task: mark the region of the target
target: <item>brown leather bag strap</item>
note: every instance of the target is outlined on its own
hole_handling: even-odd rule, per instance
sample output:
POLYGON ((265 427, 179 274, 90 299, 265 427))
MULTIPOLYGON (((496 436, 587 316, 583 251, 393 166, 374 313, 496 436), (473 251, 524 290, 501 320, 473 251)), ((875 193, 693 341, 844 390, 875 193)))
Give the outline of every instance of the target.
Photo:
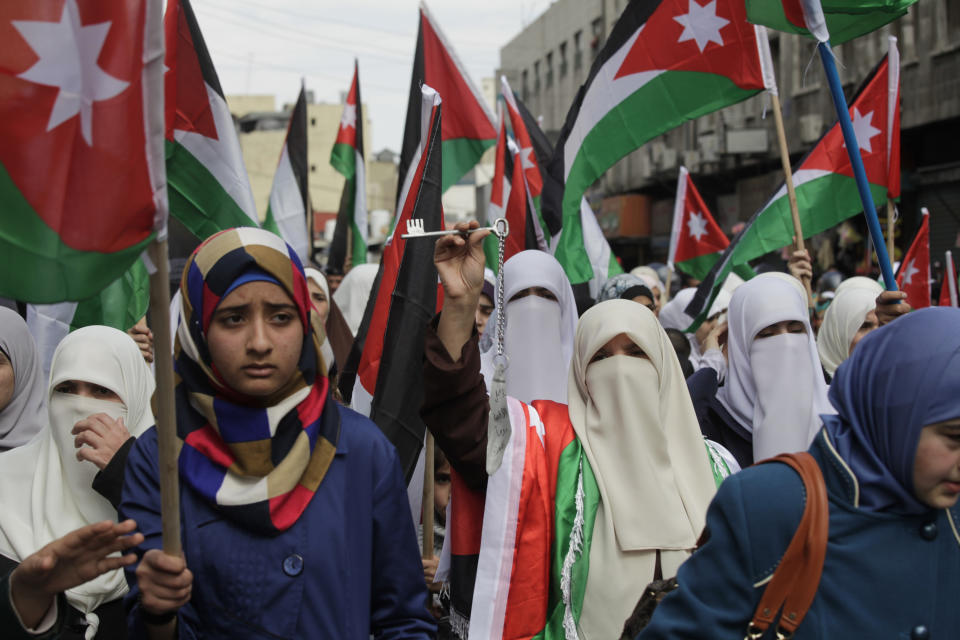
POLYGON ((801 521, 785 553, 767 586, 749 625, 745 640, 758 640, 779 616, 777 639, 790 639, 805 616, 817 592, 822 572, 828 539, 829 513, 828 499, 822 473, 813 457, 807 452, 780 455, 760 463, 781 462, 790 466, 800 475, 805 487, 806 503, 801 521))

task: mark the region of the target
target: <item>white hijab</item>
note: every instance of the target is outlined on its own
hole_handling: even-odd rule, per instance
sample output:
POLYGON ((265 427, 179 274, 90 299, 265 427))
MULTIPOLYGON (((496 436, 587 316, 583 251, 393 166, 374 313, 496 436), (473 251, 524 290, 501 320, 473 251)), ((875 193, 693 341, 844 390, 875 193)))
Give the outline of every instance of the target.
POLYGON ((817 338, 817 346, 821 362, 827 373, 832 377, 841 363, 849 356, 851 342, 869 312, 876 308, 876 299, 883 290, 882 286, 874 280, 858 276, 843 281, 835 291, 835 296, 826 311, 817 338))
POLYGON ((815 341, 809 322, 804 290, 797 280, 783 274, 768 273, 757 276, 740 286, 733 294, 728 311, 728 369, 725 384, 718 391, 717 398, 742 427, 753 434, 754 460, 760 460, 780 453, 806 450, 820 426, 819 414, 834 412, 827 398, 827 387, 822 374, 815 341), (806 334, 786 334, 755 340, 758 333, 767 326, 783 321, 801 321, 806 329, 806 334))
MULTIPOLYGON (((328 301, 328 305, 332 303, 327 280, 323 273, 316 269, 308 267, 303 270, 308 280, 314 283, 322 289, 328 301)), ((325 367, 329 370, 334 363, 334 355, 326 333, 326 321, 323 324, 323 341, 321 345, 321 352, 325 367)), ((329 305, 328 307, 328 318, 329 316, 329 305)))
POLYGON ((14 374, 14 392, 9 403, 0 413, 0 450, 12 449, 25 444, 42 429, 45 410, 45 391, 41 371, 41 364, 35 342, 25 321, 14 311, 5 307, 0 307, 0 348, 9 358, 14 374))
MULTIPOLYGON (((659 320, 664 329, 672 328, 684 332, 693 322, 693 317, 687 314, 685 310, 692 300, 697 290, 695 287, 681 289, 660 311, 659 320)), ((717 294, 707 314, 708 319, 728 309, 731 298, 731 294, 724 289, 720 289, 717 294)), ((693 333, 685 333, 691 348, 691 363, 703 356, 701 346, 693 333)))
POLYGON ((597 304, 585 313, 578 324, 569 378, 569 417, 596 478, 601 498, 592 536, 590 562, 581 625, 587 638, 617 637, 644 587, 653 577, 657 549, 661 550, 663 575, 672 576, 694 546, 704 526, 707 509, 716 489, 706 448, 679 363, 671 344, 652 311, 628 300, 613 300, 597 304), (644 351, 649 359, 621 355, 590 362, 599 349, 618 334, 625 334, 644 351))
MULTIPOLYGON (((155 385, 150 371, 134 341, 124 332, 104 326, 89 326, 77 330, 62 340, 54 353, 48 390, 49 425, 26 445, 0 455, 0 554, 19 561, 54 540, 77 528, 106 519, 115 520, 118 515, 108 500, 92 490, 92 482, 98 470, 92 462, 77 460, 72 429, 76 422, 96 413, 106 413, 115 419, 122 417, 131 435, 138 436, 154 423, 150 403, 155 385), (121 399, 120 403, 55 392, 55 387, 67 380, 79 380, 94 383, 114 391, 121 399)), ((87 637, 93 637, 98 623, 93 611, 102 604, 121 597, 128 591, 122 570, 117 569, 66 592, 67 602, 84 613, 91 624, 87 637)))
MULTIPOLYGON (((577 322, 577 311, 572 289, 562 267, 552 255, 538 250, 527 250, 518 253, 505 262, 503 271, 506 308, 505 352, 510 361, 506 373, 506 387, 508 395, 528 403, 536 399, 545 399, 565 403, 567 398, 567 375, 573 350, 573 340, 577 322), (518 292, 531 287, 544 287, 556 297, 556 302, 533 294, 511 301, 518 292)), ((481 355, 481 369, 489 390, 493 372, 493 357, 497 349, 491 339, 491 348, 481 355)), ((496 335, 496 309, 487 323, 488 335, 496 335)))
POLYGON ((377 264, 362 264, 354 267, 346 274, 333 296, 351 331, 355 337, 358 333, 372 288, 379 268, 377 264))

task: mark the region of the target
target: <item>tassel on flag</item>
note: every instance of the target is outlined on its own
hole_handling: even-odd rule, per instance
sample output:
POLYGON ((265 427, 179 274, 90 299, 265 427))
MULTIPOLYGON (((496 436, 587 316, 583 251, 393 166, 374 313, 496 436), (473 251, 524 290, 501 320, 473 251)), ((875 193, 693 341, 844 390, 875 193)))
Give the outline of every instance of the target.
POLYGON ((897 286, 907 294, 907 302, 915 309, 931 306, 929 230, 929 213, 927 209, 923 208, 922 222, 915 238, 902 262, 897 279, 897 286))

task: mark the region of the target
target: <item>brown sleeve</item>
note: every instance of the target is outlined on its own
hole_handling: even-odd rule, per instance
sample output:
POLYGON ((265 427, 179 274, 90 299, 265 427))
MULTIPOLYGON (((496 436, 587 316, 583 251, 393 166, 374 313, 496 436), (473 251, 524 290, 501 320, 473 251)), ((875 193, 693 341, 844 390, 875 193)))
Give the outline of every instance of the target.
POLYGON ((454 362, 436 333, 439 313, 426 328, 423 369, 424 399, 421 409, 421 417, 455 470, 459 473, 471 489, 477 490, 485 488, 487 478, 485 460, 487 445, 487 426, 489 406, 484 380, 480 372, 479 335, 475 328, 471 337, 463 347, 460 359, 454 362))

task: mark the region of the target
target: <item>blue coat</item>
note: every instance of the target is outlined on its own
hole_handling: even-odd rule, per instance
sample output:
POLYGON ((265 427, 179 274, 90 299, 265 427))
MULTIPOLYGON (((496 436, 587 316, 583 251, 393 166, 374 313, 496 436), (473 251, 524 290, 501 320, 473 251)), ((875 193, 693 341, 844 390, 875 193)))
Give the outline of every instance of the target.
MULTIPOLYGON (((960 506, 910 517, 858 510, 858 481, 835 451, 825 430, 821 430, 810 449, 823 471, 830 501, 829 538, 822 578, 812 606, 795 635, 796 640, 855 638, 909 639, 914 640, 960 638, 960 506)), ((639 640, 703 638, 741 640, 761 596, 763 587, 782 557, 800 521, 805 501, 802 481, 794 471, 781 463, 747 469, 724 480, 707 514, 708 541, 681 566, 677 575, 680 587, 661 602, 649 626, 637 636, 639 640)), ((770 630, 763 638, 774 637, 770 630)))
MULTIPOLYGON (((192 599, 179 613, 180 638, 276 639, 281 638, 368 639, 371 634, 379 638, 430 638, 436 627, 425 606, 427 594, 404 482, 395 449, 371 421, 348 409, 338 406, 342 429, 334 460, 306 510, 293 526, 272 538, 249 532, 228 520, 182 482, 180 486, 182 540, 187 563, 194 575, 192 599)), ((157 433, 153 428, 138 439, 129 456, 120 514, 121 518, 134 518, 146 539, 137 552, 161 547, 160 495, 157 477, 157 433)), ((126 568, 131 591, 127 597, 131 637, 145 637, 139 611, 135 567, 126 568)))

